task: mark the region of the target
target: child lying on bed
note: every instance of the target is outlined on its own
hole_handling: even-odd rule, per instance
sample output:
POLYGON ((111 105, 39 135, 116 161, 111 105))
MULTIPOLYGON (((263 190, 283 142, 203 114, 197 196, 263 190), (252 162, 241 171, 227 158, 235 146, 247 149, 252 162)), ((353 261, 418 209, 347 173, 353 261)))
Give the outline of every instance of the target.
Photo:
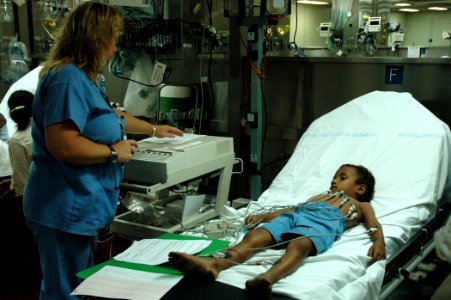
POLYGON ((368 252, 371 262, 386 258, 384 238, 382 228, 376 217, 373 209, 369 203, 373 197, 375 180, 372 174, 365 167, 345 164, 338 169, 333 177, 329 192, 314 197, 293 207, 263 214, 251 215, 245 219, 245 224, 252 225, 264 222, 270 222, 248 232, 240 243, 224 251, 224 257, 203 258, 177 252, 171 252, 168 259, 175 268, 186 274, 199 276, 199 280, 206 279, 215 280, 220 271, 245 261, 257 251, 271 246, 286 245, 286 252, 269 270, 246 282, 246 289, 252 296, 260 298, 269 298, 272 290, 272 284, 285 277, 296 270, 307 256, 319 254, 327 250, 339 237, 346 229, 363 222, 368 229, 368 232, 373 243, 368 252))

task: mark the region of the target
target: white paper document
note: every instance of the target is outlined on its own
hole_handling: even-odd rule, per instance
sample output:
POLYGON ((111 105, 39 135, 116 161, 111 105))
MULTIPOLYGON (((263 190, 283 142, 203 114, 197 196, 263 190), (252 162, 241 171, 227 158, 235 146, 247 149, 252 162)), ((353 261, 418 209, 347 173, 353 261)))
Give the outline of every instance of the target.
POLYGON ((189 142, 199 137, 206 136, 204 135, 192 134, 188 133, 184 133, 183 137, 177 136, 176 136, 172 138, 169 137, 163 138, 152 137, 141 140, 141 142, 150 142, 160 144, 178 145, 182 144, 183 143, 189 142))
POLYGON ((196 254, 210 245, 211 241, 207 240, 183 240, 149 239, 144 239, 139 241, 135 241, 128 249, 114 257, 115 260, 152 265, 156 265, 168 262, 168 256, 170 252, 182 252, 190 254, 196 254))
POLYGON ((182 279, 183 275, 173 275, 147 272, 111 266, 105 266, 82 282, 70 295, 85 295, 117 299, 148 300, 160 299, 174 286, 182 279))

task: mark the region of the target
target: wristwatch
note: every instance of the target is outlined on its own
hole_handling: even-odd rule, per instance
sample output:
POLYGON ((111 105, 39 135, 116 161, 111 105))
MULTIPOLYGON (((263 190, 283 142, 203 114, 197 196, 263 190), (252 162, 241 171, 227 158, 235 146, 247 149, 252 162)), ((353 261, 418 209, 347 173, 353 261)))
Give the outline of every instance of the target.
POLYGON ((118 155, 116 151, 112 146, 113 145, 107 145, 111 152, 109 159, 109 162, 112 163, 117 163, 118 157, 118 155))

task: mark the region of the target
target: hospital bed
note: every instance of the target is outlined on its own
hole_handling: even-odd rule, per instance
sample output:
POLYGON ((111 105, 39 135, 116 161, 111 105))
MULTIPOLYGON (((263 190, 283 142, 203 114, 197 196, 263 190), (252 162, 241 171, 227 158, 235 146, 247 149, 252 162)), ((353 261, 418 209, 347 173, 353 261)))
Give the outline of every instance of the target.
MULTIPOLYGON (((238 220, 259 207, 294 205, 328 189, 332 177, 336 169, 344 163, 363 165, 370 169, 376 178, 376 190, 372 205, 384 231, 388 259, 368 265, 367 251, 372 244, 362 224, 346 231, 330 249, 320 255, 308 257, 297 271, 273 285, 273 295, 306 300, 327 299, 377 299, 381 296, 381 288, 389 294, 385 286, 391 284, 407 274, 400 274, 405 262, 418 254, 417 248, 423 249, 426 244, 433 249, 431 242, 434 230, 442 225, 449 211, 443 204, 449 200, 451 159, 451 136, 449 127, 426 109, 408 93, 386 92, 375 91, 352 100, 313 122, 301 138, 291 158, 269 187, 259 198, 244 208, 236 209, 225 207, 221 214, 222 219, 238 220), (407 258, 402 255, 403 250, 409 250, 407 258), (398 256, 401 260, 400 264, 395 263, 398 256)), ((256 263, 263 261, 276 261, 285 251, 269 249, 260 252, 246 264, 235 266, 220 273, 217 281, 243 289, 246 281, 265 271, 270 266, 256 263)), ((226 237, 233 243, 242 238, 243 233, 226 237)))

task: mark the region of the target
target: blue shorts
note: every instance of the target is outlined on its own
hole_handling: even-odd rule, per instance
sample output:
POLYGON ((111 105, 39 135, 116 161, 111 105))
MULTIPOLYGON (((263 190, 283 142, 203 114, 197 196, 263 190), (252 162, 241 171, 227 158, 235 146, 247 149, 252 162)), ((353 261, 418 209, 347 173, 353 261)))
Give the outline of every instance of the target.
POLYGON ((345 224, 345 220, 343 215, 339 209, 324 202, 306 202, 300 204, 296 207, 295 212, 285 213, 280 215, 267 223, 260 226, 265 229, 270 233, 277 243, 281 243, 297 236, 307 236, 312 242, 316 249, 316 254, 320 254, 329 248, 340 236, 344 232, 345 224))

